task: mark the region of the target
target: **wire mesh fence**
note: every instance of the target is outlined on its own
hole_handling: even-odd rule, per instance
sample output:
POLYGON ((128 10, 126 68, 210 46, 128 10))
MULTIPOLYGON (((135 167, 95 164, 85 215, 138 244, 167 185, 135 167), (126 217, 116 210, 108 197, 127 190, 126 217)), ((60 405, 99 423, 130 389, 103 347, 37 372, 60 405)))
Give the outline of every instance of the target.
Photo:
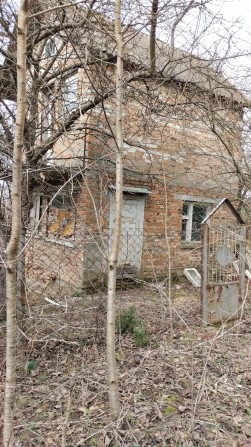
MULTIPOLYGON (((112 247, 114 234, 114 229, 105 229, 101 231, 83 226, 83 232, 78 231, 74 237, 62 237, 61 231, 60 237, 44 232, 27 232, 20 251, 18 262, 18 283, 19 291, 18 296, 25 301, 30 316, 34 311, 34 304, 44 306, 61 304, 67 306, 67 302, 73 297, 83 296, 91 290, 95 293, 105 293, 106 285, 109 253, 112 247)), ((202 250, 202 241, 188 245, 181 239, 176 241, 171 237, 167 237, 164 230, 158 228, 151 232, 133 226, 122 230, 120 249, 117 268, 117 277, 120 284, 128 285, 165 283, 166 287, 171 281, 172 285, 186 280, 184 273, 184 268, 196 268, 201 274, 202 250)), ((221 230, 211 222, 212 235, 209 246, 209 271, 210 281, 219 277, 224 279, 235 278, 238 274, 238 256, 239 250, 238 239, 231 229, 221 230), (222 267, 213 254, 215 246, 224 247, 232 244, 237 262, 231 264, 231 271, 222 267)), ((0 278, 3 284, 1 290, 4 297, 5 268, 1 268, 0 273, 0 278)), ((224 251, 224 255, 228 256, 224 251)))
MULTIPOLYGON (((27 300, 42 299, 46 298, 53 299, 60 297, 72 296, 79 293, 86 288, 98 288, 101 284, 105 285, 108 263, 108 256, 112 247, 114 231, 108 231, 99 236, 87 235, 81 239, 73 241, 65 241, 47 238, 42 235, 36 235, 28 239, 26 244, 25 281, 26 294, 27 300)), ((145 235, 142 229, 135 228, 122 231, 117 271, 118 278, 135 280, 138 278, 152 280, 160 279, 168 274, 168 249, 164 239, 159 239, 154 235, 145 235)))
POLYGON ((240 258, 242 255, 240 250, 240 246, 245 240, 242 234, 242 229, 240 225, 232 229, 210 225, 209 229, 208 254, 209 252, 208 265, 208 281, 211 283, 215 283, 220 282, 225 283, 237 280, 240 268, 240 258))

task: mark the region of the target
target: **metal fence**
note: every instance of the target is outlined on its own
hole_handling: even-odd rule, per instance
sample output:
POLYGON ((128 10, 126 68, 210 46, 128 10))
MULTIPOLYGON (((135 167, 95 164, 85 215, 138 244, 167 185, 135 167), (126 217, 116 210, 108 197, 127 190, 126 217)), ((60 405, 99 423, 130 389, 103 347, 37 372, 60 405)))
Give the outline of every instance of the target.
MULTIPOLYGON (((97 289, 106 282, 108 256, 112 246, 113 238, 113 231, 108 231, 101 235, 87 234, 82 239, 70 240, 66 241, 53 239, 40 235, 35 235, 27 238, 25 258, 25 286, 27 299, 55 299, 74 295, 79 293, 86 288, 93 288, 97 289)), ((121 237, 121 243, 118 262, 117 273, 119 278, 135 280, 139 278, 151 278, 155 280, 168 274, 168 252, 164 238, 159 238, 154 235, 145 235, 141 229, 134 228, 129 231, 123 231, 121 237)))

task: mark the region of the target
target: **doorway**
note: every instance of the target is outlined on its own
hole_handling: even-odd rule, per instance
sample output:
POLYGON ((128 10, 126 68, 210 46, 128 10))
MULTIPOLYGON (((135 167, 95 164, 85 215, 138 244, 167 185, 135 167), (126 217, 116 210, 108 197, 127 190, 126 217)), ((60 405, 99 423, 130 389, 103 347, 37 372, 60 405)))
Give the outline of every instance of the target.
MULTIPOLYGON (((131 274, 136 273, 140 270, 141 264, 143 241, 144 216, 145 200, 145 194, 137 194, 123 193, 122 218, 122 230, 121 243, 117 271, 119 275, 124 273, 131 274)), ((113 193, 111 193, 110 208, 109 237, 109 246, 111 247, 113 238, 115 221, 115 198, 113 193)))

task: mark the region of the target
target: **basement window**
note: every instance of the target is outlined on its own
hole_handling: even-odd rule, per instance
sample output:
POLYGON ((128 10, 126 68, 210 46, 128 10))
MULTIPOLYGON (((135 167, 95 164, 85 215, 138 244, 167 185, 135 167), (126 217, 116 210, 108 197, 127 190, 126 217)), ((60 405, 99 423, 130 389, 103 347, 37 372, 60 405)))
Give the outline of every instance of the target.
POLYGON ((202 222, 210 210, 209 206, 205 204, 193 203, 186 203, 186 201, 183 205, 182 218, 182 235, 181 240, 185 242, 195 242, 201 240, 201 226, 202 222))

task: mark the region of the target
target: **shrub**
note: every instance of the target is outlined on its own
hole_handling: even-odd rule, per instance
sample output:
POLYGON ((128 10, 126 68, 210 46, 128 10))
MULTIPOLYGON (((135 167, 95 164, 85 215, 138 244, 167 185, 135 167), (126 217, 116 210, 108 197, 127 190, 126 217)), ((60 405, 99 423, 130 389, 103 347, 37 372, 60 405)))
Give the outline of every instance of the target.
POLYGON ((28 372, 30 372, 36 368, 37 364, 36 360, 34 359, 33 359, 29 361, 26 366, 28 372))
POLYGON ((121 333, 121 334, 130 333, 132 334, 136 325, 138 321, 136 315, 136 310, 134 306, 130 306, 130 307, 122 312, 117 320, 117 331, 121 333))
POLYGON ((149 335, 144 327, 143 323, 141 319, 137 318, 136 312, 136 308, 134 306, 130 306, 130 307, 122 312, 120 316, 117 320, 117 331, 122 334, 129 333, 133 335, 134 340, 137 347, 144 347, 148 345, 149 341, 149 335))
POLYGON ((144 347, 148 345, 149 341, 149 335, 144 327, 142 323, 140 325, 135 327, 133 332, 133 336, 137 347, 144 347))

